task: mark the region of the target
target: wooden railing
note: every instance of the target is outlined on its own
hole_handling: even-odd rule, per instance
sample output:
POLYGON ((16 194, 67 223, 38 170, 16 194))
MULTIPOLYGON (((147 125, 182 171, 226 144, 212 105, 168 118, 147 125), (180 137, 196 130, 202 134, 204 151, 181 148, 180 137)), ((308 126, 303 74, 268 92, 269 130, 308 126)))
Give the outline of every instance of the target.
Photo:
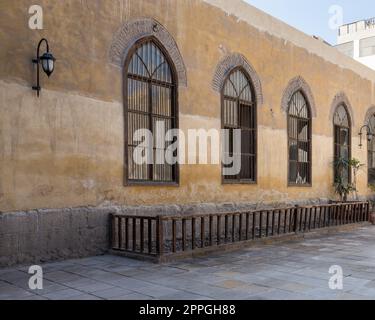
POLYGON ((153 257, 160 257, 186 253, 199 250, 204 251, 211 248, 223 247, 264 238, 276 237, 286 235, 304 233, 319 229, 365 222, 369 221, 369 202, 364 202, 323 205, 318 206, 292 207, 279 209, 213 214, 182 216, 178 215, 153 217, 149 216, 137 216, 117 214, 112 214, 112 249, 115 251, 153 257))

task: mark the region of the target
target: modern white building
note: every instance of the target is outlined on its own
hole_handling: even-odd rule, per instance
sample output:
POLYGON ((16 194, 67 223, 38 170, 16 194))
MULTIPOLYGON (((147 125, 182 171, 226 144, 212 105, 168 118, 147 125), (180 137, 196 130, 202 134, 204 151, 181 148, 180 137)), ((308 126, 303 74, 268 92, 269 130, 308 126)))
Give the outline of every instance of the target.
POLYGON ((370 18, 372 19, 363 20, 341 26, 338 31, 337 48, 338 50, 360 62, 369 67, 375 70, 375 18, 370 18))

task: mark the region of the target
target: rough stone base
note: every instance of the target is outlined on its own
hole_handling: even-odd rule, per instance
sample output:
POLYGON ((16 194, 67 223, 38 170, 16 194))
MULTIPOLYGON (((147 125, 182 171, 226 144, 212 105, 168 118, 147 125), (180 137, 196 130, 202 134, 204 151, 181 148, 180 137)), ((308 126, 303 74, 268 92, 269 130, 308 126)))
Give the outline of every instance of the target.
POLYGON ((35 210, 24 212, 4 213, 0 213, 0 267, 12 266, 19 264, 35 264, 50 261, 89 256, 94 255, 99 255, 107 252, 109 241, 109 213, 111 212, 109 208, 71 208, 73 209, 35 210))

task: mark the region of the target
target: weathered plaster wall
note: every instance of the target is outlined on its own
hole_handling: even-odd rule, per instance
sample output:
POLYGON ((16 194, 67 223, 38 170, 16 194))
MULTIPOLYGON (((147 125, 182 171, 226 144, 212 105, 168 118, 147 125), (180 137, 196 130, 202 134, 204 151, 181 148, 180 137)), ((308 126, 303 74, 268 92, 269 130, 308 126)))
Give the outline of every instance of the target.
MULTIPOLYGON (((42 0, 37 2, 44 8, 44 31, 28 30, 28 8, 36 1, 20 0, 0 2, 0 115, 0 212, 41 208, 58 208, 99 205, 105 203, 124 205, 184 204, 211 202, 276 202, 333 197, 332 188, 333 174, 331 166, 333 155, 332 125, 330 119, 330 110, 333 99, 338 92, 345 92, 354 110, 356 125, 353 129, 353 156, 367 164, 366 147, 359 149, 356 135, 369 107, 375 104, 375 73, 319 42, 247 6, 243 9, 240 1, 160 0, 66 0, 62 1, 42 0), (109 52, 115 32, 126 22, 141 17, 153 17, 170 32, 179 47, 187 72, 187 87, 179 88, 180 127, 184 129, 193 128, 220 128, 220 96, 211 86, 217 65, 228 53, 241 53, 249 61, 259 76, 262 84, 264 104, 259 107, 258 185, 221 185, 220 166, 182 165, 180 187, 123 187, 124 131, 122 96, 122 69, 110 63, 109 52), (313 186, 309 188, 287 188, 287 153, 286 116, 280 107, 283 93, 290 80, 300 74, 311 87, 317 110, 317 117, 313 119, 313 186), (40 37, 48 37, 53 54, 58 58, 55 72, 49 81, 42 77, 43 91, 39 100, 31 90, 35 74, 31 62, 40 37), (262 17, 270 26, 268 31, 261 25, 262 17)), ((366 169, 359 176, 360 195, 368 195, 366 169)))

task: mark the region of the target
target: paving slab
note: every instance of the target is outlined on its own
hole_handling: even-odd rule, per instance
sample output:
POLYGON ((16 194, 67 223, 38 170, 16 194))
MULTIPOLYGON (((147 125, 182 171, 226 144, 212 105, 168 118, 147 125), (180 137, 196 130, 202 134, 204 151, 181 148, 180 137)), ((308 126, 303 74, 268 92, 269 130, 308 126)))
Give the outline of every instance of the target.
POLYGON ((367 226, 360 229, 296 241, 266 245, 259 245, 234 252, 218 253, 210 256, 184 260, 161 265, 110 255, 43 264, 43 290, 31 290, 28 286, 29 277, 28 270, 29 266, 19 266, 14 268, 0 269, 0 300, 98 300, 102 299, 117 300, 182 300, 186 299, 195 300, 209 299, 220 300, 230 299, 269 300, 375 300, 375 227, 367 226), (343 273, 343 290, 331 290, 328 282, 332 276, 328 271, 332 265, 341 266, 343 273))

